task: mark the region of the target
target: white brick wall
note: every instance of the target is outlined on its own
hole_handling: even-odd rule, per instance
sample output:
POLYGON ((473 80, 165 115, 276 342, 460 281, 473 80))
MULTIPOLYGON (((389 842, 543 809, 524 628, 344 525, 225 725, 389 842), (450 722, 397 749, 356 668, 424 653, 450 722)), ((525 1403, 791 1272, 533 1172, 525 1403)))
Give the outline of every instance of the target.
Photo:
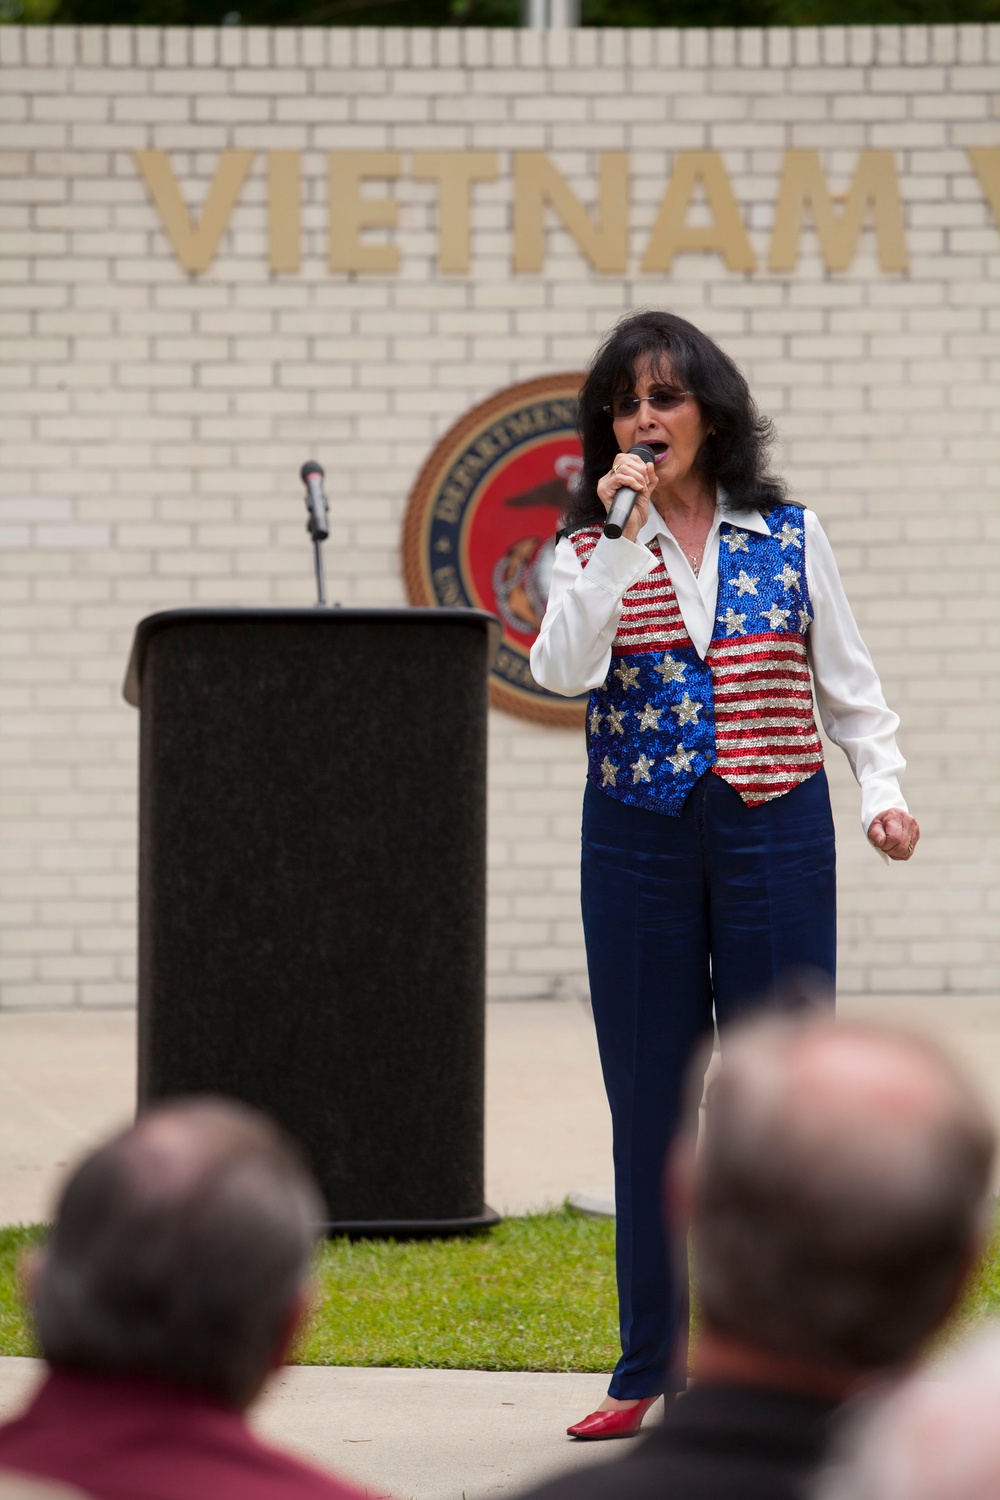
MULTIPOLYGON (((136 718, 119 693, 134 622, 151 610, 186 603, 308 602, 310 576, 297 467, 309 455, 326 464, 335 509, 328 558, 332 596, 347 604, 403 602, 397 542, 405 495, 431 444, 470 405, 510 382, 583 364, 608 325, 626 308, 656 303, 692 317, 734 354, 781 431, 784 472, 826 523, 890 700, 902 715, 908 796, 925 829, 918 860, 885 870, 858 832, 856 791, 839 753, 830 757, 841 845, 842 981, 848 990, 996 990, 1000 965, 996 863, 1000 520, 1000 234, 964 148, 1000 146, 1000 26, 747 31, 221 30, 0 27, 0 423, 0 1003, 9 1006, 130 1003, 133 996, 136 718), (720 150, 763 268, 784 150, 819 149, 833 191, 844 190, 863 148, 894 152, 906 213, 910 273, 881 273, 870 231, 846 273, 827 273, 810 230, 795 273, 732 274, 717 255, 682 254, 669 275, 641 275, 637 268, 676 150, 720 150), (544 273, 516 277, 509 266, 512 150, 546 149, 583 199, 592 201, 599 150, 632 153, 632 269, 625 277, 594 274, 564 230, 551 227, 544 273), (332 275, 325 266, 327 151, 401 150, 398 276, 332 275), (210 271, 193 279, 175 261, 130 155, 136 149, 168 150, 188 206, 198 211, 223 148, 259 152, 210 271), (413 150, 498 150, 502 175, 476 187, 471 274, 441 277, 435 268, 434 186, 406 176, 413 150), (303 259, 297 274, 268 272, 266 151, 302 151, 303 259)), ((491 776, 491 989, 497 995, 540 994, 583 975, 575 873, 583 755, 578 736, 494 716, 491 776)))

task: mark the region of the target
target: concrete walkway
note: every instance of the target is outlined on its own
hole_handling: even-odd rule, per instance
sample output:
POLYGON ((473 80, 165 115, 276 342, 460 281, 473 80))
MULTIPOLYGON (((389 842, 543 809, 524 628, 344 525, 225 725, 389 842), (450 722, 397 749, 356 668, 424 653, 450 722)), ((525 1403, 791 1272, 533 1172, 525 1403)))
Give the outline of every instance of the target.
MULTIPOLYGON (((253 1424, 262 1435, 311 1463, 333 1470, 373 1496, 392 1496, 396 1500, 482 1500, 513 1494, 557 1473, 607 1457, 607 1445, 574 1443, 563 1435, 566 1425, 597 1405, 607 1386, 603 1376, 492 1373, 439 1370, 362 1369, 286 1367, 251 1413, 253 1424)), ((0 1422, 15 1414, 40 1377, 41 1365, 32 1359, 0 1358, 0 1422)))
MULTIPOLYGON (((477 1500, 516 1493, 559 1469, 591 1463, 609 1455, 606 1445, 574 1444, 563 1436, 566 1424, 596 1406, 606 1384, 603 1376, 309 1367, 284 1370, 254 1412, 258 1428, 303 1456, 351 1477, 374 1495, 390 1493, 398 1500, 477 1500)), ((610 1131, 589 1011, 577 1000, 496 1003, 488 1007, 486 1201, 509 1214, 560 1203, 570 1193, 588 1191, 606 1197, 611 1183, 610 1131)), ((54 1191, 68 1163, 132 1112, 134 1100, 134 1016, 128 1012, 0 1013, 0 1225, 47 1218, 54 1191)), ((847 998, 841 1001, 842 1016, 870 1016, 917 1026, 945 1040, 976 1077, 1000 1120, 1000 1002, 988 996, 987 997, 847 998)), ((0 1359, 0 1420, 12 1414, 39 1375, 32 1360, 0 1359)))
MULTIPOLYGON (((569 1191, 594 1185, 607 1192, 611 1181, 611 1134, 589 1008, 578 1000, 500 1002, 488 1007, 486 1201, 508 1215, 561 1203, 569 1191)), ((135 1101, 135 1017, 132 1011, 0 1013, 0 1224, 37 1221, 48 1217, 53 1194, 68 1164, 101 1136, 132 1117, 135 1101)))

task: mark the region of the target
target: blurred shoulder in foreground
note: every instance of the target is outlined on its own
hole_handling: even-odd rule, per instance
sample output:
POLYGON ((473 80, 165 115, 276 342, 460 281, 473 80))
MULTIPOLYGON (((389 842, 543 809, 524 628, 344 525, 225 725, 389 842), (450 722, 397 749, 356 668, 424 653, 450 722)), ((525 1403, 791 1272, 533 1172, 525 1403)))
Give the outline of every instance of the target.
POLYGON ((201 1099, 160 1106, 82 1160, 62 1190, 48 1246, 24 1271, 38 1340, 49 1369, 42 1386, 21 1416, 0 1428, 0 1469, 73 1485, 98 1500, 358 1500, 361 1492, 257 1439, 243 1414, 285 1357, 306 1312, 306 1279, 324 1211, 319 1193, 295 1146, 269 1120, 230 1101, 201 1099))

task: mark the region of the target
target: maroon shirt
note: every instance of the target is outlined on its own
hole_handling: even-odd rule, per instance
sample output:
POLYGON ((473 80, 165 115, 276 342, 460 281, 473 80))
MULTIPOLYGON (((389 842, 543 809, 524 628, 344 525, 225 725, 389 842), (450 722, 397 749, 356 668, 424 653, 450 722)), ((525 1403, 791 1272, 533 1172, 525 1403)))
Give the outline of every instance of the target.
POLYGON ((205 1394, 138 1378, 96 1376, 62 1369, 52 1371, 22 1416, 0 1427, 0 1470, 14 1470, 74 1485, 100 1500, 362 1500, 363 1492, 259 1441, 241 1416, 205 1394))

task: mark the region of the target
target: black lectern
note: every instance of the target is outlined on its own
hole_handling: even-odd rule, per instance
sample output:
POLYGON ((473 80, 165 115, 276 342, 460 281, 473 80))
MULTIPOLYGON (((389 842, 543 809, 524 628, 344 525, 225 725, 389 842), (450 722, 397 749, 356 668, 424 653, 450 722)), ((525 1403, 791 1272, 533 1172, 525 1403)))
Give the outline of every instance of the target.
POLYGON ((137 627, 124 692, 140 709, 139 1010, 139 1104, 201 1090, 234 1096, 270 1112, 303 1144, 328 1200, 331 1232, 375 1235, 460 1232, 497 1222, 483 1200, 483 1131, 487 678, 500 627, 494 617, 478 611, 294 609, 180 609, 148 617, 137 627))

